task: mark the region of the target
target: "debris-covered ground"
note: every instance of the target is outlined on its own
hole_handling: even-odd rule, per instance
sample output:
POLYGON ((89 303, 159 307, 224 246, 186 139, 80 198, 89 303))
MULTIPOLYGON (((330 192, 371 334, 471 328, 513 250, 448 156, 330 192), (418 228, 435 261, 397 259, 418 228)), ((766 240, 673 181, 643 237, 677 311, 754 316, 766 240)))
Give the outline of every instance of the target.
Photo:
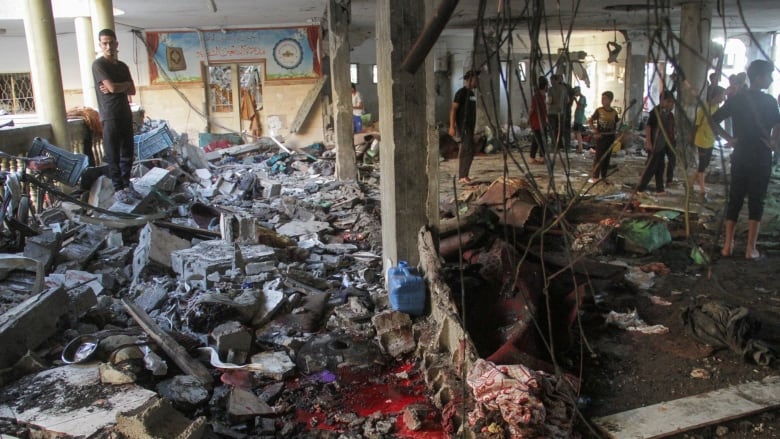
MULTIPOLYGON (((451 193, 456 159, 441 162, 442 216, 438 239, 443 279, 452 291, 452 299, 481 359, 468 371, 460 361, 446 366, 468 383, 468 395, 449 390, 431 392, 439 383, 426 382, 419 340, 444 336, 427 333, 426 317, 394 311, 382 274, 378 164, 361 166, 359 182, 334 182, 335 157, 319 144, 285 152, 272 140, 207 152, 188 145, 175 145, 174 154, 143 161, 136 168, 135 188, 144 196, 132 204, 115 203, 109 181, 92 176, 82 197, 48 209, 40 215, 39 233, 17 249, 9 238, 0 289, 0 433, 24 438, 52 431, 75 437, 224 437, 447 438, 464 422, 482 437, 601 437, 592 425, 607 415, 777 375, 773 354, 780 340, 780 283, 775 279, 778 229, 775 180, 772 184, 759 245, 765 257, 757 262, 718 256, 719 213, 723 206, 720 166, 713 165, 708 197, 685 199, 685 185, 672 186, 667 197, 637 199, 629 196, 645 158, 631 152, 618 154, 610 184, 586 184, 592 158, 571 153, 569 173, 556 164, 552 191, 546 165, 532 165, 528 173, 512 170, 504 177, 501 154, 476 157, 472 172, 480 181, 451 193), (452 408, 464 403, 469 413, 452 408)), ((780 419, 775 409, 747 417, 710 423, 678 437, 779 437, 780 419)))

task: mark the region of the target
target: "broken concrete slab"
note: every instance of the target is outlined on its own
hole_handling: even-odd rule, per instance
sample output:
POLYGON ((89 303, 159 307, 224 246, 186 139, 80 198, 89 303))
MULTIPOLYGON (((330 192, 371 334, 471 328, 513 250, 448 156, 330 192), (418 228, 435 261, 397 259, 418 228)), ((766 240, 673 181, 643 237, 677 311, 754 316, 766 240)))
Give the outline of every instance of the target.
POLYGON ((330 228, 330 224, 326 222, 310 220, 311 221, 292 221, 285 224, 278 228, 277 232, 283 235, 294 237, 296 237, 313 233, 318 233, 324 230, 328 230, 330 228))
MULTIPOLYGON (((233 243, 222 240, 211 240, 202 242, 190 248, 176 251, 171 254, 171 261, 172 269, 185 281, 198 288, 207 289, 207 278, 210 274, 222 272, 227 269, 231 269, 234 263, 235 250, 233 243)), ((275 249, 264 245, 240 245, 240 249, 244 263, 259 262, 271 259, 275 254, 275 249)))
POLYGON ((44 341, 56 333, 58 319, 68 311, 68 295, 62 287, 55 287, 31 297, 0 316, 0 369, 10 367, 15 363, 29 350, 36 348, 44 341))
POLYGON ((0 391, 0 417, 11 419, 37 426, 55 435, 66 435, 70 437, 89 437, 101 430, 114 424, 117 413, 135 409, 155 397, 155 393, 136 385, 108 386, 100 383, 98 363, 84 365, 72 365, 47 370, 38 374, 25 377, 0 391))
POLYGON ((114 192, 113 185, 109 177, 100 175, 91 187, 88 198, 88 203, 93 206, 104 209, 109 209, 114 202, 113 194, 114 192))
POLYGON ((157 264, 165 269, 170 269, 172 262, 172 253, 181 250, 190 248, 191 246, 189 242, 170 233, 166 230, 149 223, 141 230, 139 236, 139 242, 135 249, 133 259, 133 274, 137 280, 151 264, 157 264))
POLYGON ((730 420, 769 409, 780 405, 780 376, 768 376, 762 380, 745 383, 701 394, 664 402, 594 419, 594 423, 608 438, 615 439, 644 438, 648 439, 659 438, 681 433, 723 421, 730 420))
POLYGON ((145 197, 150 195, 149 194, 154 190, 160 191, 168 193, 174 190, 177 182, 175 177, 170 170, 158 167, 153 167, 139 179, 134 182, 134 188, 145 197))
POLYGON ((116 415, 116 430, 129 439, 155 439, 159 438, 186 439, 199 439, 203 437, 206 430, 206 418, 202 416, 192 421, 173 408, 171 404, 164 399, 155 397, 149 400, 142 406, 129 410, 124 411, 116 415))
POLYGON ((44 288, 44 272, 43 265, 40 261, 31 258, 7 254, 0 254, 0 280, 6 279, 11 272, 15 270, 25 270, 35 273, 35 280, 31 292, 34 294, 38 294, 44 288))
POLYGON ((227 405, 228 416, 234 421, 239 421, 258 416, 266 416, 275 414, 275 410, 250 391, 234 387, 229 395, 227 405))
POLYGON ((29 237, 26 242, 24 249, 24 256, 42 262, 44 272, 49 272, 61 248, 62 242, 62 234, 49 230, 44 230, 39 235, 29 237))

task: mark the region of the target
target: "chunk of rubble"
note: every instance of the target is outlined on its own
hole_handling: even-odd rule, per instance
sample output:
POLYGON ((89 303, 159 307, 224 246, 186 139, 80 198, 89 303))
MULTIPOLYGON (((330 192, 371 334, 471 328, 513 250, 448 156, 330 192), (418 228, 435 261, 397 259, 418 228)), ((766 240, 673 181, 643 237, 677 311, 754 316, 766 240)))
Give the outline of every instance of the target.
POLYGON ((36 375, 29 375, 0 390, 0 417, 14 419, 18 422, 31 424, 49 432, 51 437, 67 436, 72 437, 91 437, 97 432, 113 425, 120 412, 135 410, 156 397, 155 393, 134 384, 119 386, 108 386, 100 383, 99 368, 98 363, 83 365, 61 367, 47 370, 36 375))
MULTIPOLYGON (((233 243, 222 240, 211 240, 202 242, 190 248, 179 250, 171 253, 171 263, 173 271, 179 275, 180 279, 202 289, 207 289, 207 279, 210 274, 223 272, 233 267, 236 254, 233 243)), ((275 250, 269 246, 261 245, 241 245, 240 250, 243 263, 262 262, 272 258, 275 254, 275 250)))
POLYGON ((55 287, 33 296, 8 311, 0 316, 0 369, 11 367, 15 363, 29 350, 34 349, 57 332, 57 323, 60 317, 68 312, 68 295, 62 287, 55 287))
POLYGON ((134 409, 122 412, 116 416, 116 425, 115 430, 128 439, 170 438, 175 439, 199 439, 203 437, 206 430, 206 418, 202 416, 193 421, 174 409, 172 405, 164 399, 155 397, 149 400, 143 405, 134 409))
POLYGON ((171 269, 172 254, 177 251, 190 248, 190 242, 180 238, 163 229, 152 224, 148 223, 141 231, 139 235, 139 242, 135 249, 133 259, 133 269, 134 277, 138 278, 145 272, 156 264, 164 270, 171 269))
POLYGON ((377 335, 377 340, 384 352, 393 357, 398 357, 404 354, 413 352, 416 348, 416 343, 413 335, 411 318, 407 314, 397 311, 392 311, 388 310, 380 313, 372 317, 372 321, 376 329, 377 335))
POLYGON ((209 390, 202 385, 196 377, 189 375, 178 375, 170 379, 160 382, 157 386, 157 390, 160 396, 176 404, 189 408, 198 406, 209 399, 209 390))
POLYGON ((233 388, 229 396, 227 406, 228 415, 231 420, 238 421, 245 420, 257 416, 266 416, 275 414, 275 410, 250 391, 238 388, 233 388))

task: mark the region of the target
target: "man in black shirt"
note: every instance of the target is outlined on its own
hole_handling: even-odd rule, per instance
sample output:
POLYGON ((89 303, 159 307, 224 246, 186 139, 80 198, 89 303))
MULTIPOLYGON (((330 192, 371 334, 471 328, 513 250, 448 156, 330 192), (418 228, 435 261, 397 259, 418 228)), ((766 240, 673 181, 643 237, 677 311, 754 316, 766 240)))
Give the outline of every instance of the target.
POLYGON ((115 32, 110 29, 104 29, 99 32, 99 43, 103 56, 93 62, 92 68, 103 131, 103 140, 104 160, 108 163, 109 173, 115 192, 116 200, 125 203, 132 203, 134 198, 140 198, 140 194, 133 189, 130 180, 134 150, 132 115, 129 103, 129 96, 135 95, 135 87, 128 66, 117 59, 117 50, 118 44, 115 32))
POLYGON ((732 96, 712 116, 713 131, 725 139, 735 147, 731 157, 731 181, 727 204, 724 243, 721 252, 722 256, 730 256, 733 250, 733 244, 737 219, 746 195, 748 199, 748 236, 745 254, 745 259, 757 259, 761 256, 756 247, 756 243, 763 211, 763 206, 771 174, 772 150, 777 147, 780 130, 780 113, 776 100, 762 91, 771 85, 774 66, 770 62, 763 60, 755 60, 749 66, 747 72, 750 84, 749 88, 732 96), (727 118, 731 118, 734 136, 729 135, 719 124, 727 118))
POLYGON ((461 142, 458 159, 459 157, 458 182, 466 184, 471 183, 469 176, 469 171, 475 152, 474 132, 476 120, 476 97, 472 89, 477 88, 479 71, 471 70, 466 73, 463 78, 465 83, 463 87, 457 91, 453 100, 450 113, 449 135, 454 137, 457 133, 461 138, 461 142))

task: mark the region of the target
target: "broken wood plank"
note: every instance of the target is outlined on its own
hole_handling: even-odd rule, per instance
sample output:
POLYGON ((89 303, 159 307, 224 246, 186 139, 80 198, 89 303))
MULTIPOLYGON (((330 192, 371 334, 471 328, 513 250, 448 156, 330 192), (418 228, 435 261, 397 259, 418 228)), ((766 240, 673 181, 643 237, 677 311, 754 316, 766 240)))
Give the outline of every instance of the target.
POLYGON ((290 133, 297 133, 300 128, 303 124, 308 116, 314 103, 319 95, 324 85, 328 80, 329 75, 323 75, 314 85, 309 91, 300 106, 295 118, 290 126, 290 133))
POLYGON ((207 369, 199 362, 191 357, 182 346, 175 341, 171 336, 166 333, 153 321, 151 317, 136 304, 125 299, 122 299, 122 303, 126 309, 134 319, 141 327, 171 358, 184 372, 195 377, 205 386, 211 386, 213 383, 213 379, 207 369))
POLYGON ((660 438, 727 421, 769 409, 780 405, 780 376, 769 376, 761 380, 738 385, 706 393, 652 405, 594 419, 594 424, 603 431, 608 438, 617 439, 647 439, 660 438))

